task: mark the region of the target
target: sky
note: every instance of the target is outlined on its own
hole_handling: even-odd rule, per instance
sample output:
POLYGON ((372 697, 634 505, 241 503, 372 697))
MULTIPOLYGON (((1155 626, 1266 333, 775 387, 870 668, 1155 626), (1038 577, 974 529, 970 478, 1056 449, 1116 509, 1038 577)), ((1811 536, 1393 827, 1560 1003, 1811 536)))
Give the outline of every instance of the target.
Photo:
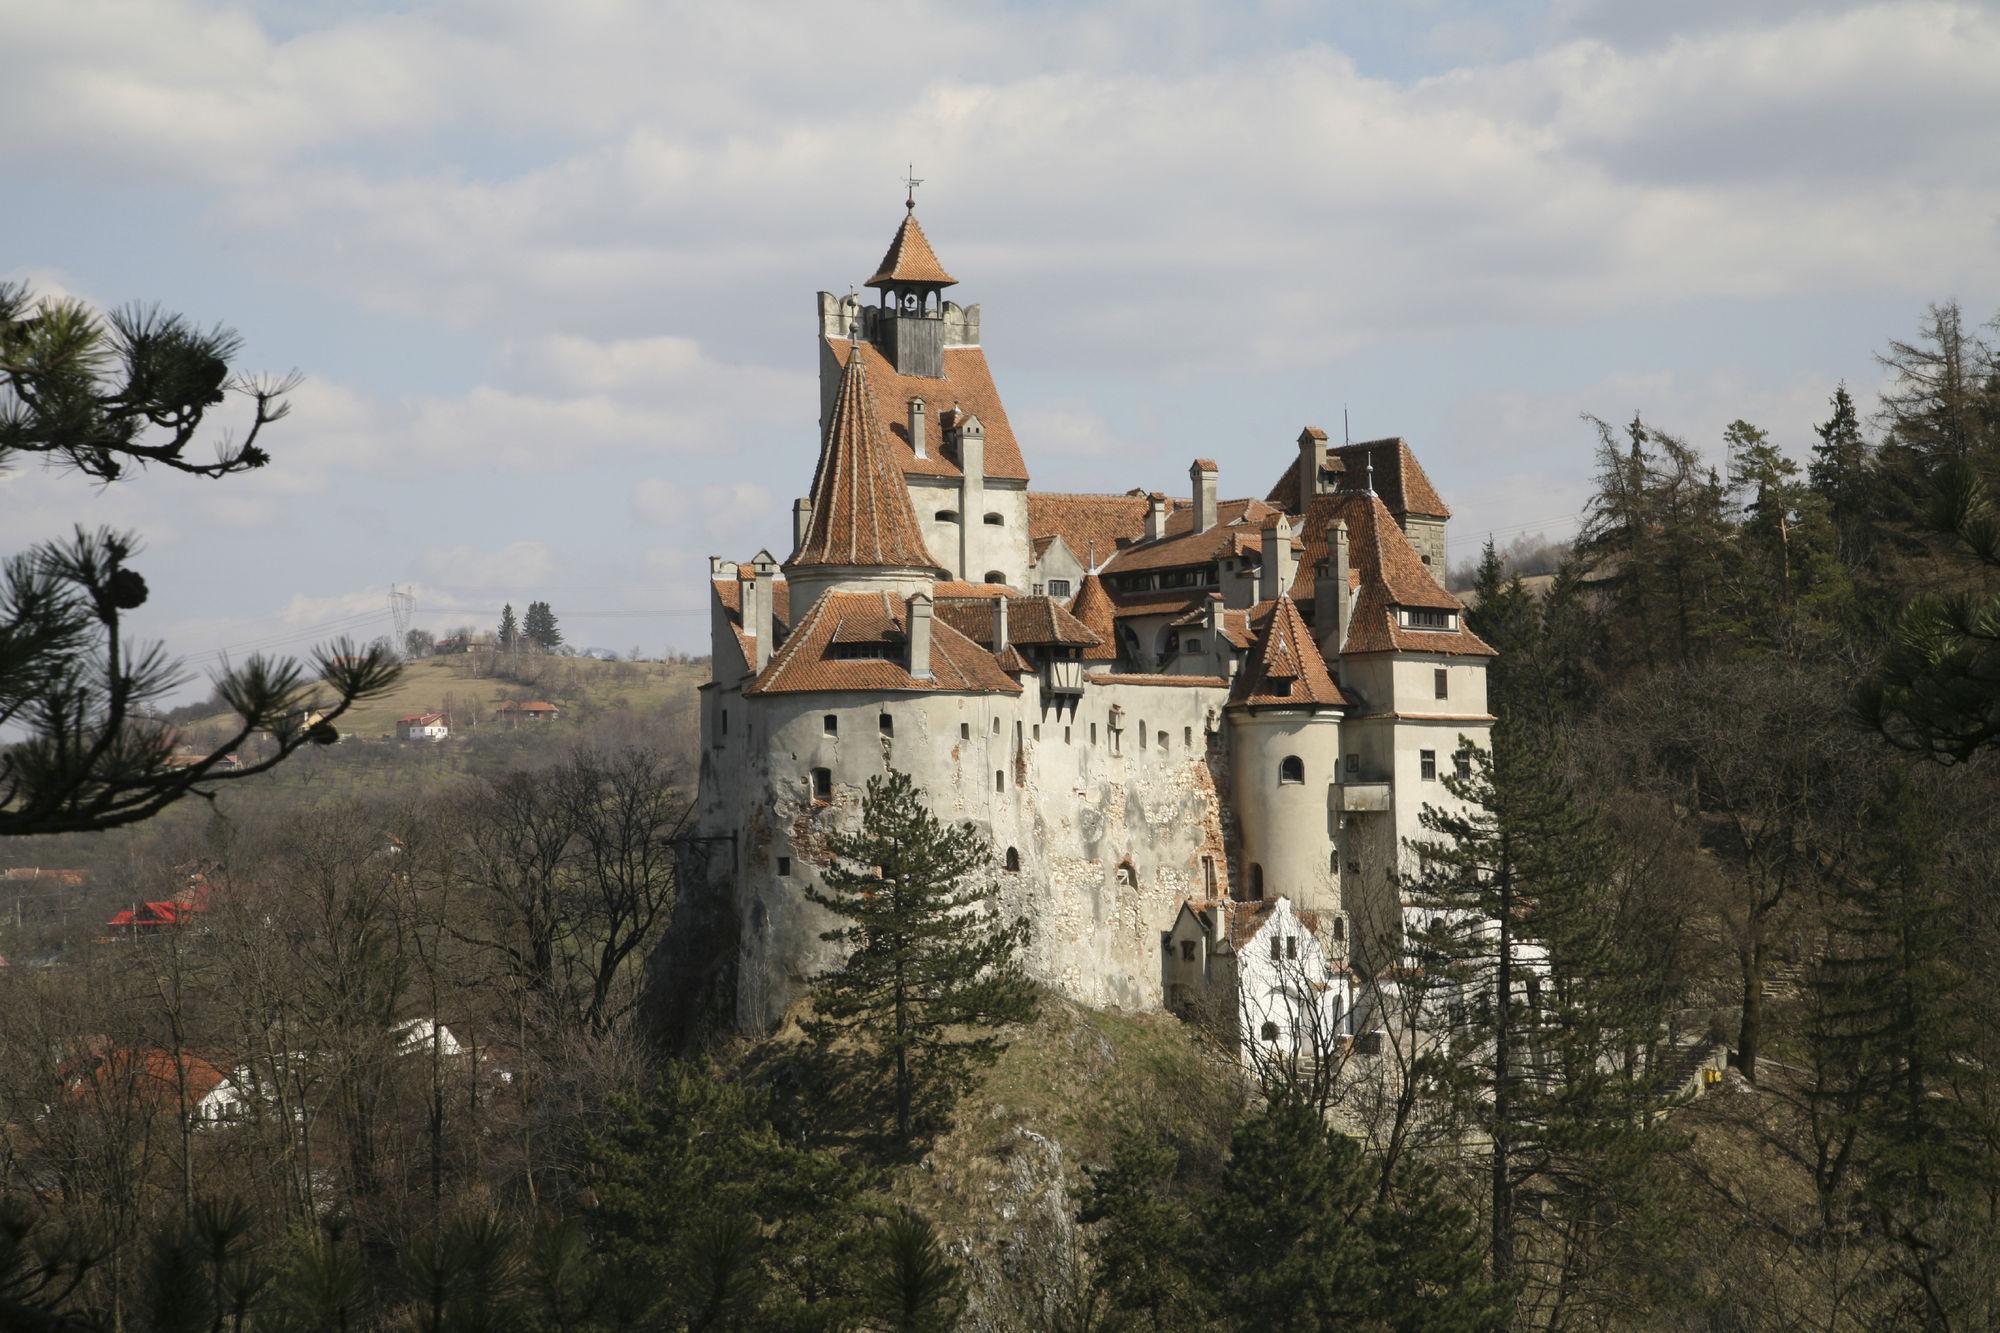
POLYGON ((139 530, 153 599, 135 620, 201 674, 227 659, 388 630, 390 585, 414 590, 419 626, 494 625, 503 601, 549 600, 577 647, 706 652, 706 556, 789 550, 789 501, 808 488, 818 445, 814 293, 860 285, 901 221, 906 164, 916 164, 918 217, 969 304, 1038 490, 1185 489, 1190 459, 1217 459, 1225 496, 1265 493, 1306 425, 1409 440, 1452 508, 1452 562, 1470 559, 1487 534, 1569 536, 1588 496, 1594 436, 1583 414, 1648 421, 1715 452, 1726 423, 1745 417, 1803 459, 1837 382, 1873 404, 1885 340, 1913 333, 1927 303, 1956 297, 1977 322, 2000 312, 2000 4, 1577 0, 1386 0, 1065 4, 905 0, 689 5, 617 0, 214 4, 185 0, 2 0, 0 277, 108 307, 150 302, 242 333, 242 370, 303 374, 264 471, 214 482, 154 470, 107 488, 28 464, 0 477, 0 551, 97 523, 139 530))

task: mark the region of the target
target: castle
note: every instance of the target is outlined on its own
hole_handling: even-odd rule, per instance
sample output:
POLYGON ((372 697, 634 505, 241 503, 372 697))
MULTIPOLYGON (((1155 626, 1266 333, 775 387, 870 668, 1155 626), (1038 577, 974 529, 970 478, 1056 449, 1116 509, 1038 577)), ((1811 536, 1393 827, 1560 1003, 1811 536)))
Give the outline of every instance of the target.
POLYGON ((710 561, 713 678, 702 687, 699 835, 723 850, 711 885, 735 955, 722 961, 740 1028, 766 1029, 832 959, 827 917, 802 891, 822 865, 826 829, 857 820, 867 780, 893 767, 909 772, 938 815, 986 830, 996 850, 1001 908, 1033 923, 1027 968, 1044 983, 1092 1006, 1196 1008, 1240 975, 1232 956, 1250 948, 1280 958, 1279 932, 1305 930, 1330 979, 1388 957, 1402 918, 1394 875, 1424 806, 1448 802, 1441 778, 1488 734, 1484 645, 1443 585, 1448 509, 1401 438, 1337 445, 1307 426, 1262 498, 1222 499, 1216 464, 1193 459, 1183 497, 1141 488, 1105 495, 1037 493, 983 351, 979 305, 962 305, 910 206, 863 298, 819 293, 820 453, 808 496, 794 503, 792 553, 710 561))

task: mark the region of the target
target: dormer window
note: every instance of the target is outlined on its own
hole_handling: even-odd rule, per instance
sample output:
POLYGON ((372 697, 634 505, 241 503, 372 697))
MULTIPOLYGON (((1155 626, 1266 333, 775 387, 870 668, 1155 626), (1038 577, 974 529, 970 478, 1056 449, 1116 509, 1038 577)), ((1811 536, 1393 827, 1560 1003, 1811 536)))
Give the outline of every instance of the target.
POLYGON ((1429 608, 1406 608, 1404 614, 1406 627, 1413 629, 1432 631, 1451 631, 1455 626, 1455 613, 1448 610, 1429 608))

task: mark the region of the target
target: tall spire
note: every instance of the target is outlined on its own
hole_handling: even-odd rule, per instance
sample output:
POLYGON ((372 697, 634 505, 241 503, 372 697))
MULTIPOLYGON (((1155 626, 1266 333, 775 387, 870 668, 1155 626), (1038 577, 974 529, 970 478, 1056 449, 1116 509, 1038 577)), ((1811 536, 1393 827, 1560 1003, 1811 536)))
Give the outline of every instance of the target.
POLYGON ((875 273, 864 284, 872 288, 902 288, 936 290, 956 284, 957 280, 944 270, 914 214, 913 197, 906 202, 907 212, 875 273))
POLYGON ((811 521, 785 569, 818 566, 940 571, 927 549, 902 475, 888 454, 866 378, 866 342, 855 339, 844 369, 813 482, 811 521))

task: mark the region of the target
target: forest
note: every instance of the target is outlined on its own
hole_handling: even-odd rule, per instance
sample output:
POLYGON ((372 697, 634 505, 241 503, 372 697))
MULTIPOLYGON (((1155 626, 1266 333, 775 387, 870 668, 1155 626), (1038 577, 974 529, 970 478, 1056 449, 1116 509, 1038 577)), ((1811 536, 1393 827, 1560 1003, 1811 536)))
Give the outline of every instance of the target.
MULTIPOLYGON (((277 729, 280 766, 211 804, 189 799, 131 836, 85 831, 70 797, 0 847, 118 836, 133 898, 183 908, 164 928, 69 938, 50 965, 0 967, 0 1328, 48 1331, 798 1329, 1970 1330, 2000 1327, 2000 925, 1992 843, 2000 820, 2000 358, 1982 328, 1945 303, 1885 347, 1879 412, 1833 385, 1808 458, 1788 457, 1758 422, 1695 441, 1650 420, 1580 422, 1596 481, 1582 532, 1533 588, 1489 544, 1468 601, 1471 624, 1492 646, 1493 743, 1446 780, 1467 813, 1435 812, 1404 857, 1402 954, 1362 978, 1380 1041, 1314 1031, 1301 1051, 1248 1064, 1198 1022, 1084 1013, 1029 984, 1013 961, 1029 927, 986 906, 994 849, 927 813, 900 776, 872 785, 864 827, 834 840, 821 903, 845 958, 782 1033, 747 1042, 684 1003, 701 933, 675 911, 705 852, 680 839, 693 791, 686 731, 619 723, 491 766, 307 783, 287 774, 340 771, 329 737, 277 729), (1686 1051, 1727 1065, 1705 1079, 1686 1051)), ((345 696, 379 694, 391 665, 372 658, 338 679, 345 696)), ((230 698, 268 725, 291 686, 230 698)))

